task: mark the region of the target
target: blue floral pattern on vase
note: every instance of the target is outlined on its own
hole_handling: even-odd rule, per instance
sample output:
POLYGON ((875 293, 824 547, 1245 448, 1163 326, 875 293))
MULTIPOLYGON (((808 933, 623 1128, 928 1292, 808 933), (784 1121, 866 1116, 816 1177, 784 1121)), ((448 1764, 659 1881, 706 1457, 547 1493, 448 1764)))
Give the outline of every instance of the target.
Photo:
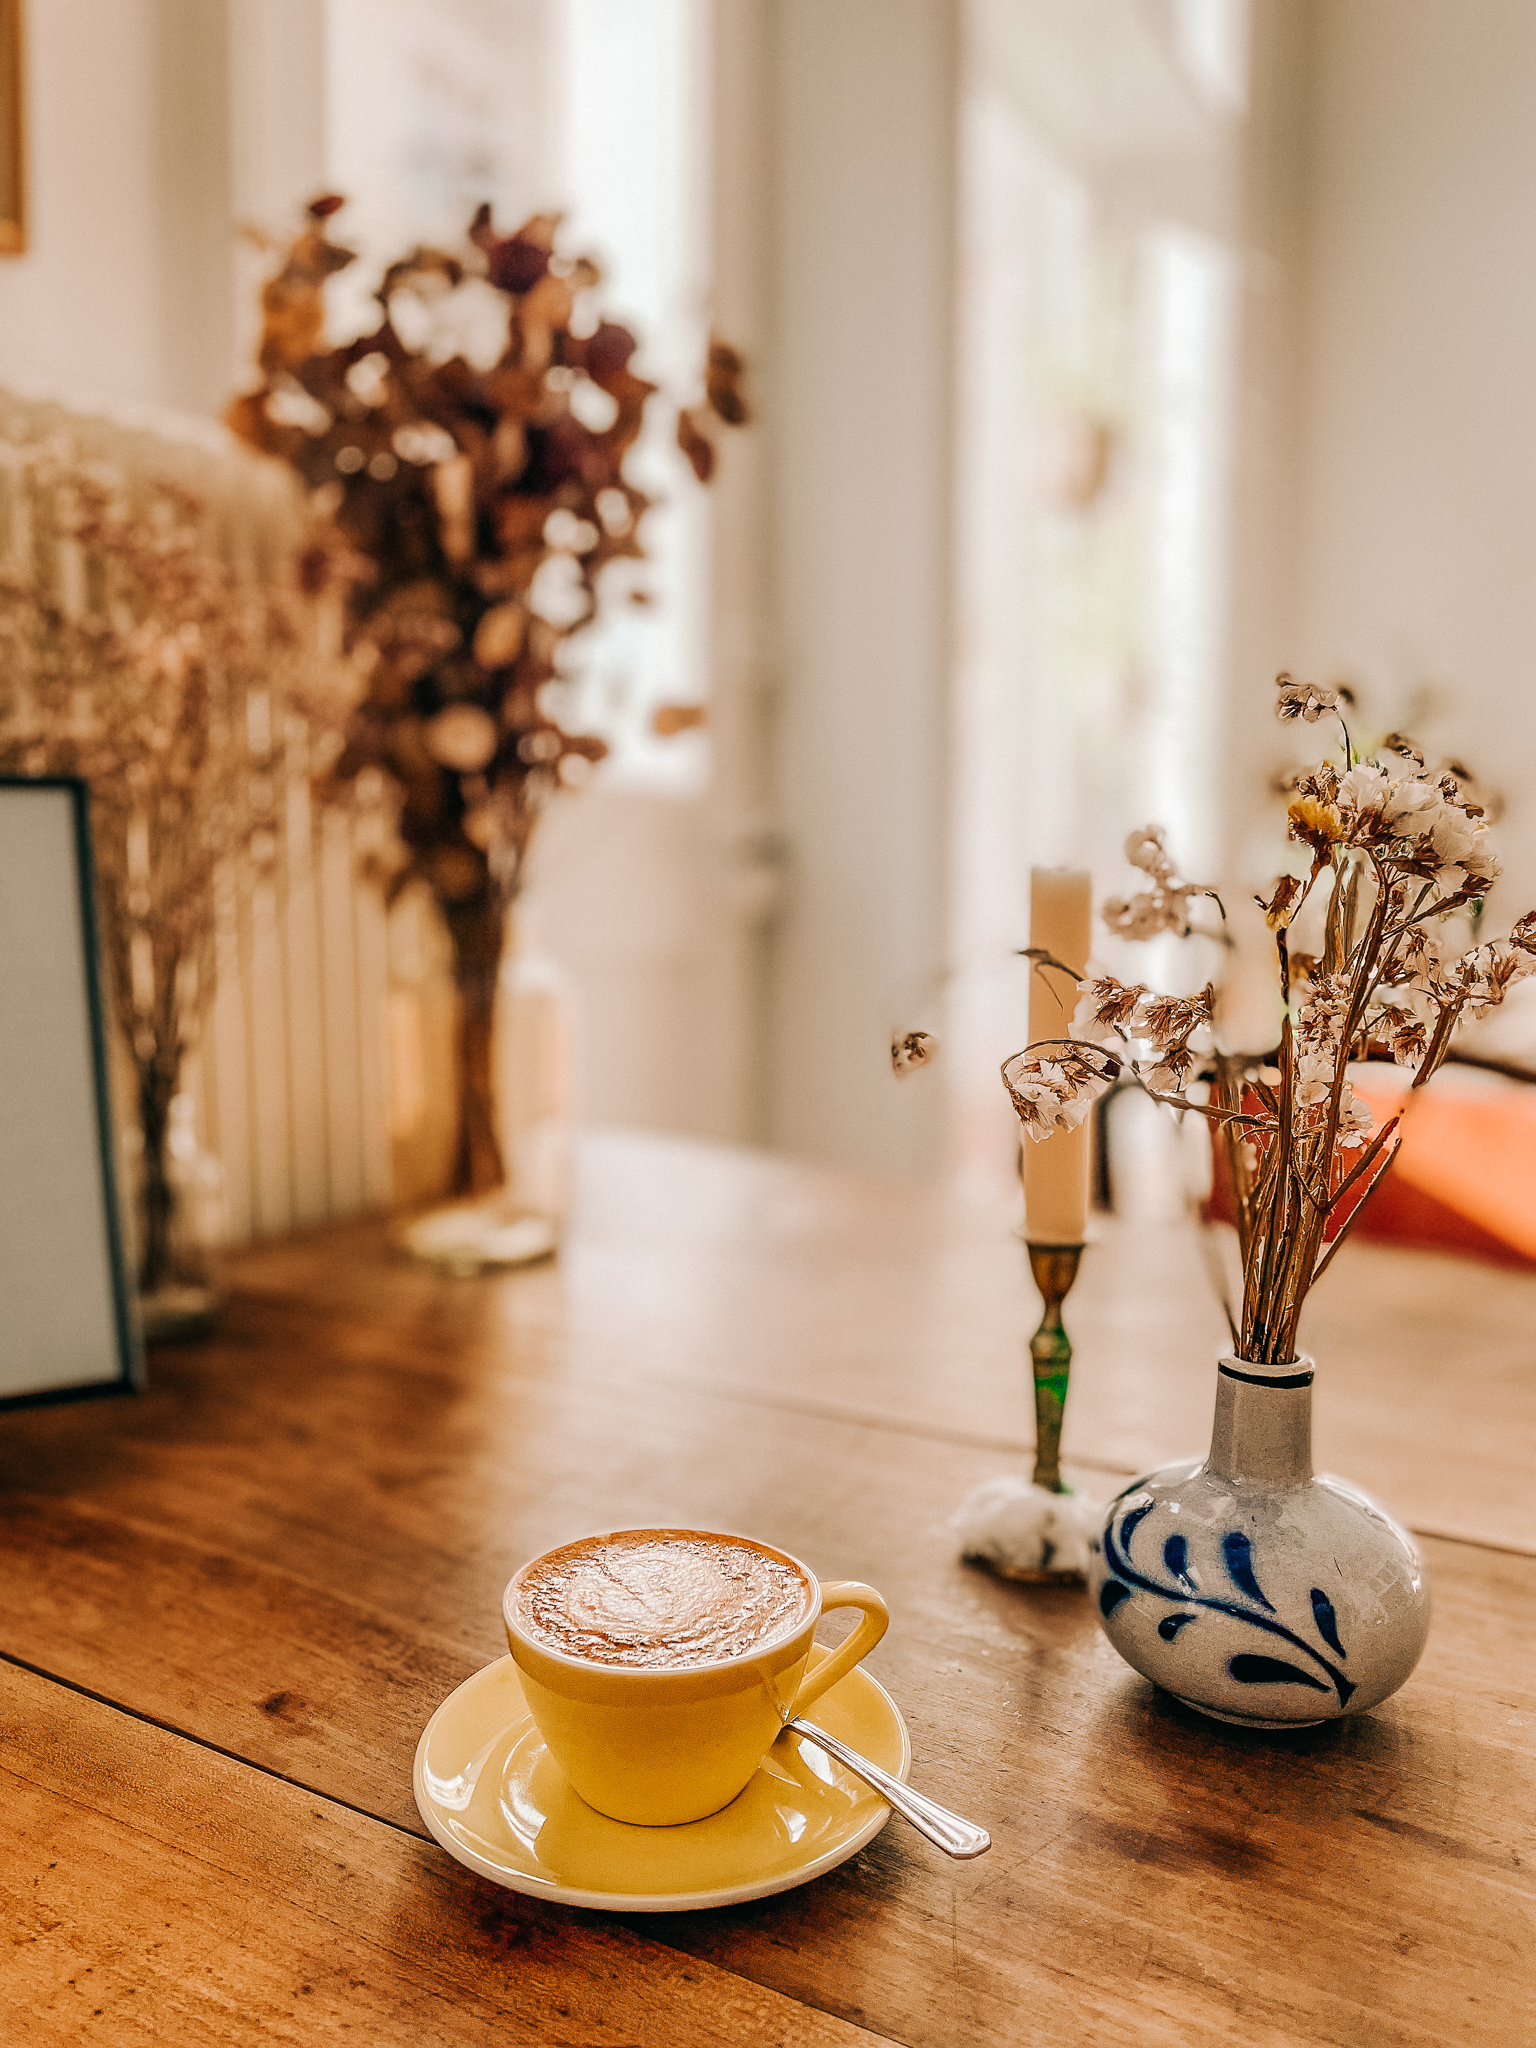
POLYGON ((1311 1455, 1312 1361, 1304 1357, 1275 1368, 1224 1355, 1220 1360, 1209 1453, 1146 1473, 1107 1506, 1091 1551, 1089 1584, 1103 1630, 1116 1651, 1133 1669, 1213 1719, 1264 1729, 1296 1728, 1367 1710, 1387 1699, 1411 1674, 1425 1645, 1431 1597, 1415 1542, 1376 1503, 1337 1476, 1314 1474, 1311 1455))
POLYGON ((1099 1590, 1099 1609, 1106 1621, 1127 1601, 1143 1595, 1176 1608, 1159 1621, 1157 1633, 1164 1642, 1175 1643, 1203 1610, 1217 1613, 1280 1641, 1307 1662, 1301 1663, 1255 1650, 1234 1655, 1226 1663, 1227 1675, 1240 1684, 1286 1684, 1336 1694, 1341 1711, 1357 1689, 1339 1666, 1347 1660, 1334 1607, 1320 1587, 1310 1589, 1312 1629, 1332 1656, 1317 1648, 1310 1638, 1284 1624, 1260 1583, 1251 1540, 1243 1530, 1225 1531, 1218 1546, 1233 1593, 1202 1592, 1189 1565, 1187 1540, 1180 1532, 1169 1535, 1161 1546, 1165 1579, 1138 1565, 1131 1555, 1137 1529, 1156 1511, 1158 1503, 1134 1492, 1118 1517, 1112 1511, 1104 1529, 1103 1546, 1108 1575, 1099 1590))

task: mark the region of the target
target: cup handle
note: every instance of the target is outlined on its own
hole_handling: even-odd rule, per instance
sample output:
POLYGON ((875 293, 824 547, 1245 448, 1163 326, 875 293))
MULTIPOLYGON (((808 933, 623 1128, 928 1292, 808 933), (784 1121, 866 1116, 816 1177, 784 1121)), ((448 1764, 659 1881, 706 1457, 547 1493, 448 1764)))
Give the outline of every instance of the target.
POLYGON ((889 1626, 889 1612, 881 1595, 868 1585, 850 1581, 822 1585, 822 1613, 844 1606, 862 1609, 863 1618, 845 1642, 804 1678, 788 1715, 801 1715, 875 1648, 889 1626))

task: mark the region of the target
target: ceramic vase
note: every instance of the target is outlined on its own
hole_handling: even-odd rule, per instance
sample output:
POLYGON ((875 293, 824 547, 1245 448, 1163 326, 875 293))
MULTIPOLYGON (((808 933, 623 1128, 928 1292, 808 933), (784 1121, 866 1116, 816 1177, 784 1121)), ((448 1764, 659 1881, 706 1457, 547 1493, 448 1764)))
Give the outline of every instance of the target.
POLYGON ((506 1199, 519 1214, 544 1219, 554 1241, 570 1208, 574 1137, 575 1025, 571 987, 558 965, 520 928, 508 948, 500 971, 493 1042, 493 1067, 499 1136, 506 1178, 506 1199))
POLYGON ((1210 1454, 1141 1477, 1110 1503, 1091 1551, 1089 1586, 1102 1626, 1118 1653, 1135 1669, 1202 1714, 1261 1729, 1311 1725, 1378 1705, 1412 1673, 1426 1640, 1431 1602, 1422 1563, 1411 1537, 1356 1488, 1334 1477, 1314 1477, 1311 1456, 1312 1360, 1262 1366, 1225 1356, 1220 1362, 1210 1454))
POLYGON ((483 1069, 459 1061, 460 1080, 470 1082, 458 1105, 459 1159, 463 1167, 465 1132, 485 1124, 492 1134, 500 1184, 411 1217, 397 1228, 398 1242, 417 1259, 463 1274, 533 1263, 556 1252, 569 1202, 574 1128, 572 1007, 566 981, 554 963, 529 946, 526 920, 508 920, 508 937, 488 1007, 483 1069))

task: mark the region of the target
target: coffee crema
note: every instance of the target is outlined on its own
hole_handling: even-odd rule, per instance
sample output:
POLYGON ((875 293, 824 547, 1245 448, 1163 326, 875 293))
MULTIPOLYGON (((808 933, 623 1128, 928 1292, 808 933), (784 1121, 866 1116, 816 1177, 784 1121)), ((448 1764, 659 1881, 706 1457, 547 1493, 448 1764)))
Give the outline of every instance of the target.
POLYGON ((805 1573, 782 1556, 744 1539, 685 1530, 650 1529, 586 1539, 547 1553, 522 1576, 513 1598, 514 1618, 527 1634, 547 1648, 584 1661, 631 1668, 686 1669, 736 1657, 791 1630, 811 1610, 812 1590, 805 1573))

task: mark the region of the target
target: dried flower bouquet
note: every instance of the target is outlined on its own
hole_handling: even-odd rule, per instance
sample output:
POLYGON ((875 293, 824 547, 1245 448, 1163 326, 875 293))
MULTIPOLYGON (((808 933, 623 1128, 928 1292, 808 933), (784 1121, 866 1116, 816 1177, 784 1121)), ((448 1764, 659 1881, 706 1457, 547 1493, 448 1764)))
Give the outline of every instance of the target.
MULTIPOLYGON (((1369 760, 1356 755, 1336 694, 1280 676, 1277 714, 1282 721, 1339 718, 1343 765, 1325 759, 1296 781, 1288 812, 1288 836, 1312 855, 1306 874, 1281 876, 1261 904, 1276 944, 1282 1020, 1278 1050, 1261 1058, 1222 1050, 1214 1037, 1215 987, 1188 998, 1170 997, 1102 973, 1075 982, 1082 996, 1072 1039, 1034 1044, 1004 1063, 1003 1077, 1024 1129, 1035 1140, 1079 1124, 1095 1100, 1123 1075, 1178 1111, 1194 1111, 1220 1127, 1236 1200, 1243 1283, 1240 1318, 1228 1311, 1236 1353, 1258 1364, 1295 1359, 1298 1322, 1306 1291, 1329 1265, 1396 1153, 1402 1113, 1376 1131, 1348 1076, 1350 1062, 1388 1058, 1413 1073, 1412 1090, 1423 1088, 1445 1060, 1458 1025, 1495 1009, 1516 982, 1536 973, 1536 911, 1520 918, 1506 938, 1458 949, 1448 929, 1459 915, 1477 919, 1500 868, 1483 814, 1455 772, 1432 770, 1411 740, 1392 734, 1369 760), (1320 954, 1292 952, 1288 938, 1298 914, 1313 895, 1324 898, 1320 954)), ((1129 939, 1194 932, 1193 909, 1216 892, 1180 880, 1156 826, 1129 838, 1126 857, 1148 877, 1142 891, 1102 907, 1109 931, 1129 939)), ((1036 961, 1035 971, 1070 972, 1057 963, 1036 961)))
MULTIPOLYGON (((521 886, 530 840, 545 802, 607 753, 603 737, 562 723, 559 684, 570 675, 570 642, 615 596, 603 572, 645 556, 641 524, 650 500, 625 471, 658 387, 634 373, 635 335, 594 310, 598 268, 556 248, 557 215, 541 215, 502 235, 481 206, 459 252, 420 247, 388 267, 377 290, 378 323, 356 339, 333 345, 326 337, 325 283, 355 260, 328 232, 341 198, 318 197, 263 292, 258 385, 229 406, 228 425, 247 442, 295 467, 343 546, 311 555, 313 581, 345 589, 346 640, 360 678, 360 695, 341 718, 329 795, 381 776, 396 796, 400 856, 390 894, 417 878, 427 884, 448 925, 459 1001, 459 1121, 452 1191, 485 1194, 504 1181, 492 1082, 492 1014, 509 907, 521 886)), ((708 350, 702 406, 678 411, 675 439, 702 483, 716 459, 706 417, 735 426, 746 419, 740 356, 718 340, 708 350)), ((698 722, 694 707, 672 707, 662 733, 698 722)))
POLYGON ((81 461, 63 440, 0 443, 10 544, 0 571, 0 770, 27 776, 71 774, 89 782, 107 980, 134 1071, 141 1150, 140 1295, 149 1302, 173 1281, 173 1197, 166 1146, 184 1058, 212 992, 216 912, 221 876, 236 853, 270 868, 277 854, 288 710, 312 679, 313 649, 305 602, 295 587, 244 584, 217 553, 206 507, 182 486, 160 478, 134 489, 112 467, 81 461))

